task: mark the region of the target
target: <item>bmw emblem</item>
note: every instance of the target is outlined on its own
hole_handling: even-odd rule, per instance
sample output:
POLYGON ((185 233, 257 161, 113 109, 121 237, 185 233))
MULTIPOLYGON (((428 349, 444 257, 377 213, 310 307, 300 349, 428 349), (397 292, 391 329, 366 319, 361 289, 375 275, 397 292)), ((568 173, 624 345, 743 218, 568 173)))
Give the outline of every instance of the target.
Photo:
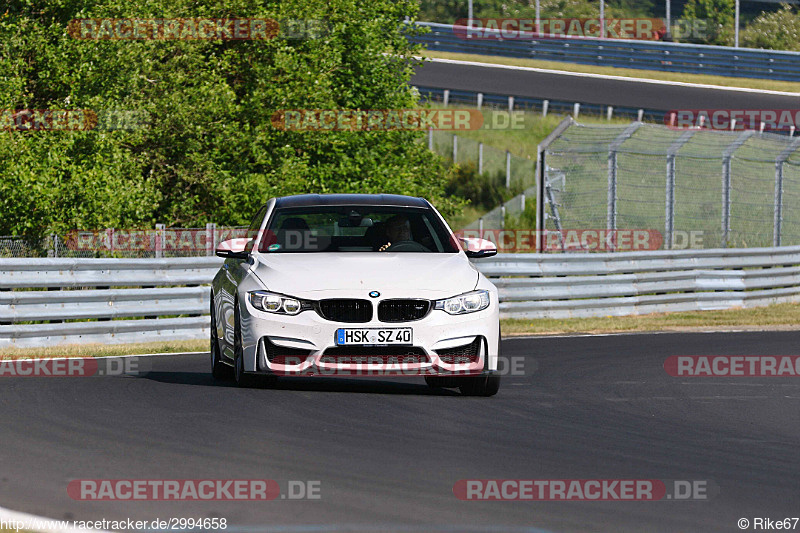
POLYGON ((376 298, 380 296, 380 293, 377 291, 371 291, 369 294, 370 297, 372 298, 376 298))

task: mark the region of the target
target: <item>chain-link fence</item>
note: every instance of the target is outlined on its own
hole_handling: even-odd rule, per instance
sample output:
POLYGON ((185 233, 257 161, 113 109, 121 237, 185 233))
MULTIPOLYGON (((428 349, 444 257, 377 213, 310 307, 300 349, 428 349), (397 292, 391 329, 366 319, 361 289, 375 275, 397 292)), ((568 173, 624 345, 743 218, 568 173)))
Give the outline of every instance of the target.
POLYGON ((664 126, 635 122, 627 126, 589 126, 573 123, 542 150, 543 179, 544 230, 549 231, 576 228, 595 228, 607 230, 647 229, 660 232, 663 240, 662 248, 760 247, 800 244, 800 138, 750 131, 714 131, 706 129, 672 129, 664 126))
POLYGON ((112 257, 127 258, 153 258, 211 256, 219 243, 225 240, 246 236, 247 227, 224 227, 208 223, 205 228, 167 228, 161 223, 152 229, 134 230, 112 228, 94 231, 70 231, 63 235, 51 234, 43 238, 30 238, 15 236, 0 236, 0 258, 30 258, 41 257, 96 258, 112 257))
POLYGON ((512 154, 508 151, 499 149, 470 138, 445 131, 439 131, 429 130, 428 135, 428 146, 432 151, 461 165, 473 165, 477 170, 479 174, 494 175, 502 175, 509 190, 520 191, 535 185, 535 161, 512 154))

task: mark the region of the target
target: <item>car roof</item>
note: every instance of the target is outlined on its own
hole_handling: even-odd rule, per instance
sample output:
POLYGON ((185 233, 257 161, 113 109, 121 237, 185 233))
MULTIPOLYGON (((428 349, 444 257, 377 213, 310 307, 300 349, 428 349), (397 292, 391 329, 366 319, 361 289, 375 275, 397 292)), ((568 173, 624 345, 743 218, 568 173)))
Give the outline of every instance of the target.
POLYGON ((390 194, 303 194, 276 198, 275 208, 318 206, 347 205, 386 206, 400 206, 422 208, 430 206, 424 198, 390 194))

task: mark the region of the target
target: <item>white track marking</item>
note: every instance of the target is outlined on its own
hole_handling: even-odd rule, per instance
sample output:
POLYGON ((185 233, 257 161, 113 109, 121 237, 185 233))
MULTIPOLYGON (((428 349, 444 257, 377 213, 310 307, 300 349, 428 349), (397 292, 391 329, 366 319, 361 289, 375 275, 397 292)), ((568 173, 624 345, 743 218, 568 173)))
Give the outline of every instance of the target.
POLYGON ((432 62, 470 66, 542 73, 589 78, 651 84, 716 90, 784 96, 791 96, 800 98, 800 93, 741 87, 735 87, 662 80, 646 78, 636 78, 623 76, 575 72, 549 69, 498 64, 438 58, 425 58, 416 56, 414 58, 432 62))

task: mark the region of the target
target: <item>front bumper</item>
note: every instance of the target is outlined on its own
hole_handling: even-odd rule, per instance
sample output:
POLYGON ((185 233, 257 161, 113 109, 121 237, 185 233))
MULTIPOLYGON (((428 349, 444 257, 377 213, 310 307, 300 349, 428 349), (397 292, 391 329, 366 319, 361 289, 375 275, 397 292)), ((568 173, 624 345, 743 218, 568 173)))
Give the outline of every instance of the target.
POLYGON ((371 321, 363 323, 349 323, 328 321, 312 310, 292 316, 274 314, 256 310, 245 297, 246 305, 241 307, 242 339, 245 371, 281 375, 473 375, 490 373, 496 370, 499 344, 499 310, 495 296, 486 310, 462 315, 451 315, 441 310, 432 310, 421 320, 388 323, 377 320, 377 312, 371 321), (413 342, 411 346, 336 346, 336 331, 341 328, 372 329, 413 328, 413 342), (475 347, 474 354, 467 348, 470 344, 475 347))

